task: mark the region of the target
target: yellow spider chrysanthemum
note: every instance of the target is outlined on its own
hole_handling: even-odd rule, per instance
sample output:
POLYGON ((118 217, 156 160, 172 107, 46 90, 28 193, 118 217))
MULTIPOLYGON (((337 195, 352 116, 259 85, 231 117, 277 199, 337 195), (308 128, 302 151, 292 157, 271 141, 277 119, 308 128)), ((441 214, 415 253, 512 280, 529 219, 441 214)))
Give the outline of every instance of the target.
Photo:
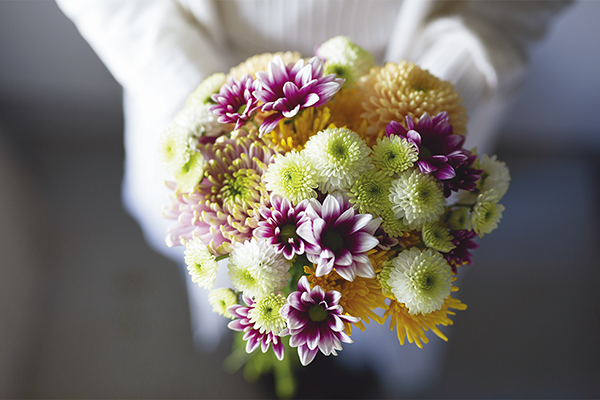
POLYGON ((367 120, 371 130, 375 132, 384 130, 389 122, 393 120, 399 122, 407 129, 405 117, 410 115, 417 124, 420 117, 426 112, 432 117, 443 111, 448 113, 450 123, 453 127, 454 133, 462 135, 466 134, 466 125, 467 121, 466 110, 461 104, 462 100, 450 82, 441 80, 413 64, 403 61, 398 64, 392 63, 387 63, 382 67, 374 67, 369 74, 360 79, 358 86, 359 95, 363 100, 362 104, 365 110, 363 115, 367 120))
POLYGON ((265 53, 253 56, 236 66, 230 69, 229 74, 235 77, 239 80, 245 74, 249 74, 256 78, 256 72, 261 71, 267 71, 269 62, 277 55, 282 57, 284 64, 294 63, 301 59, 301 54, 298 52, 286 51, 288 52, 265 53))
MULTIPOLYGON (((386 297, 382 292, 380 282, 375 278, 367 278, 357 277, 351 282, 340 277, 335 271, 325 276, 317 277, 314 268, 305 265, 304 270, 308 277, 311 287, 318 285, 325 291, 335 290, 341 293, 340 304, 346 314, 360 318, 358 322, 353 324, 363 331, 366 329, 364 323, 368 323, 372 320, 380 324, 384 323, 385 319, 375 313, 376 308, 387 310, 386 297)), ((382 268, 383 263, 395 255, 396 251, 385 251, 372 249, 367 254, 374 268, 375 272, 379 272, 382 268)), ((345 330, 346 334, 350 335, 352 330, 352 324, 345 323, 345 330)))
POLYGON ((330 119, 330 111, 328 107, 323 107, 315 108, 311 107, 303 110, 297 117, 292 120, 281 120, 278 125, 278 129, 276 129, 267 135, 273 144, 279 145, 287 152, 294 150, 301 151, 308 140, 312 136, 328 127, 330 119))
MULTIPOLYGON (((428 343, 428 339, 424 331, 430 330, 446 342, 448 338, 439 330, 438 325, 448 326, 453 324, 453 321, 447 316, 456 314, 449 309, 461 310, 465 310, 468 306, 459 300, 449 296, 445 301, 440 310, 438 310, 426 315, 419 314, 411 315, 405 306, 394 299, 391 299, 391 303, 383 316, 385 320, 390 315, 390 330, 396 329, 397 335, 401 345, 405 343, 405 339, 421 348, 423 343, 428 343)), ((451 291, 456 291, 459 289, 453 286, 451 291)))

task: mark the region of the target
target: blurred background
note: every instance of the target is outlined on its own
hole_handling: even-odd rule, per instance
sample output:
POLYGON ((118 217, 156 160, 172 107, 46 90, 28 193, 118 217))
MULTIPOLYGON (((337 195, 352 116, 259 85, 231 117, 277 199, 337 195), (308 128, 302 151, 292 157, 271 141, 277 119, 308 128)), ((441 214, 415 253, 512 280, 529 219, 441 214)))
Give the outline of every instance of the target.
MULTIPOLYGON (((121 89, 70 22, 52 1, 0 1, 0 398, 259 398, 273 396, 269 378, 251 386, 239 374, 227 375, 220 366, 231 345, 224 342, 214 354, 201 354, 193 348, 184 282, 176 265, 148 248, 136 223, 122 210, 120 189, 123 165, 121 89)), ((455 316, 449 342, 444 344, 443 373, 418 396, 444 398, 600 398, 600 294, 600 228, 600 129, 596 120, 600 107, 600 1, 579 1, 561 14, 544 40, 532 48, 529 75, 503 125, 496 153, 512 170, 512 186, 502 203, 507 207, 501 225, 476 251, 474 266, 465 267, 459 296, 470 308, 455 316)), ((376 397, 373 377, 363 376, 343 396, 376 397)), ((309 396, 315 374, 301 377, 300 396, 309 396)), ((339 391, 324 388, 315 397, 334 397, 339 391)), ((329 361, 318 361, 314 371, 327 371, 329 361)))

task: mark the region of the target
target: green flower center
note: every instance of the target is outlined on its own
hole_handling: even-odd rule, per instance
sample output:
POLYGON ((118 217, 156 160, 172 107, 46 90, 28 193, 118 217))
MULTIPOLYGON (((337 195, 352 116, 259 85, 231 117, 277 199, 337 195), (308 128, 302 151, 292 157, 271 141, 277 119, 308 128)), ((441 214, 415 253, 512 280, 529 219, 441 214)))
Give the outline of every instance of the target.
POLYGON ((285 224, 281 229, 281 240, 286 243, 291 239, 297 240, 298 238, 297 234, 296 233, 296 225, 292 224, 285 224))
POLYGON ((329 231, 322 236, 323 244, 332 251, 334 252, 344 247, 344 243, 343 236, 339 232, 333 231, 329 231))
POLYGON ((309 310, 309 317, 312 321, 317 322, 321 322, 327 319, 328 313, 328 312, 323 306, 319 305, 313 305, 309 310))
POLYGON ((329 155, 337 162, 342 162, 348 159, 349 155, 348 148, 341 137, 332 141, 329 146, 328 151, 329 155))
POLYGON ((432 271, 427 271, 423 273, 418 275, 415 279, 415 286, 421 290, 424 291, 428 291, 433 288, 436 282, 436 278, 432 271))

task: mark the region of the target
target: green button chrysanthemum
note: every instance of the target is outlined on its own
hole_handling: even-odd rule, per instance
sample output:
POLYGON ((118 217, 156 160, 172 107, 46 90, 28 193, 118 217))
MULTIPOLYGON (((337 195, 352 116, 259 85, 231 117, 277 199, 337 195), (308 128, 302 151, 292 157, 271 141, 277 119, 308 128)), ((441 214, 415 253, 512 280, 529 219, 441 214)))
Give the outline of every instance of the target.
POLYGON ((453 236, 449 233, 447 228, 444 227, 437 223, 428 223, 430 224, 425 224, 422 230, 422 239, 424 244, 428 247, 438 251, 446 253, 456 247, 452 240, 453 240, 453 236))
POLYGON ((391 184, 392 178, 382 171, 376 171, 373 169, 358 178, 348 191, 349 201, 358 207, 359 213, 364 214, 371 214, 375 216, 380 216, 381 212, 389 203, 389 189, 391 184))
POLYGON ((318 174, 319 187, 322 192, 331 193, 339 189, 344 190, 348 188, 355 182, 357 178, 373 168, 369 155, 370 151, 363 139, 356 133, 351 130, 343 128, 331 128, 320 132, 310 138, 303 150, 311 161, 318 174))
POLYGON ((425 315, 440 309, 451 291, 451 268, 441 254, 435 250, 429 249, 422 251, 414 247, 403 251, 390 262, 392 266, 387 282, 397 300, 405 305, 408 309, 410 314, 421 314, 425 315))
POLYGON ((234 318, 227 310, 227 308, 233 305, 238 304, 238 298, 236 294, 232 289, 226 288, 218 288, 220 289, 215 289, 210 292, 208 298, 211 305, 214 312, 227 318, 233 319, 234 318))
POLYGON ((196 185, 200 182, 203 177, 206 165, 206 161, 200 152, 194 152, 192 152, 188 161, 180 170, 175 173, 175 180, 178 186, 178 190, 187 193, 193 191, 196 185))
POLYGON ((399 136, 387 137, 377 140, 377 144, 373 146, 373 151, 372 160, 374 164, 389 175, 392 176, 413 167, 414 163, 419 160, 419 153, 417 147, 406 139, 399 136))
POLYGON ((286 299, 279 294, 272 293, 255 301, 254 307, 252 307, 248 313, 248 315, 250 322, 254 323, 254 329, 258 329, 260 333, 270 332, 277 335, 286 327, 286 320, 281 316, 279 311, 286 303, 286 299))
POLYGON ((159 137, 158 146, 159 158, 165 169, 168 173, 173 175, 179 172, 187 163, 193 151, 190 145, 190 135, 187 131, 175 124, 171 124, 167 128, 159 137))
POLYGON ((403 217, 397 218, 394 212, 391 208, 391 204, 388 203, 387 207, 384 208, 381 213, 382 221, 381 225, 383 229, 389 236, 394 237, 401 237, 404 233, 412 230, 407 224, 403 217))
POLYGON ((478 186, 482 193, 492 189, 496 191, 498 201, 502 198, 509 188, 511 178, 509 170, 504 162, 497 160, 497 155, 489 156, 485 153, 478 161, 476 168, 483 169, 482 179, 480 181, 478 186))
POLYGON ((316 172, 310 160, 303 152, 299 153, 293 150, 284 155, 279 154, 275 157, 274 162, 270 164, 264 177, 267 190, 271 191, 288 199, 294 204, 298 204, 301 200, 316 198, 317 195, 315 190, 318 186, 316 172))
POLYGON ((503 205, 497 203, 498 197, 494 189, 492 189, 479 195, 476 203, 472 210, 469 222, 470 227, 481 237, 492 232, 492 231, 496 229, 502 217, 502 213, 505 209, 503 205))
POLYGON ((415 170, 403 172, 400 177, 392 182, 389 198, 392 204, 392 208, 397 219, 404 218, 409 226, 413 229, 417 229, 421 227, 426 223, 436 221, 444 212, 445 200, 441 184, 430 174, 422 174, 419 170, 415 170))
POLYGON ((326 60, 324 72, 325 75, 334 73, 339 77, 346 79, 344 87, 352 86, 361 76, 367 74, 374 63, 374 59, 371 53, 362 48, 345 36, 337 36, 326 41, 316 49, 316 56, 322 59, 326 60))
POLYGON ((186 243, 186 249, 184 252, 184 260, 190 275, 193 282, 197 283, 201 288, 210 289, 213 287, 215 281, 218 268, 218 264, 214 255, 208 248, 199 238, 196 237, 186 243))
POLYGON ((448 220, 447 218, 448 227, 453 230, 462 230, 466 229, 469 219, 469 209, 466 207, 459 207, 452 210, 448 213, 448 220))

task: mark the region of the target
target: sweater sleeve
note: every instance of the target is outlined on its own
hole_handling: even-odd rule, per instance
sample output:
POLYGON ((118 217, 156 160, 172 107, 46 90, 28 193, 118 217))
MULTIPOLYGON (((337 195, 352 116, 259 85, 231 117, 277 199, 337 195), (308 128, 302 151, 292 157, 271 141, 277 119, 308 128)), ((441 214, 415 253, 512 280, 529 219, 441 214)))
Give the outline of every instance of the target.
POLYGON ((406 59, 419 65, 442 79, 452 81, 461 96, 470 115, 476 117, 480 112, 498 114, 506 100, 523 79, 527 64, 527 54, 529 45, 542 37, 549 26, 553 16, 567 5, 570 1, 460 1, 426 2, 419 0, 405 0, 397 21, 393 38, 388 47, 386 58, 391 61, 406 59))
POLYGON ((207 75, 224 69, 225 63, 212 36, 180 3, 172 0, 129 0, 57 0, 59 7, 75 24, 78 29, 128 95, 134 98, 143 99, 156 118, 170 119, 181 108, 186 97, 207 75))

